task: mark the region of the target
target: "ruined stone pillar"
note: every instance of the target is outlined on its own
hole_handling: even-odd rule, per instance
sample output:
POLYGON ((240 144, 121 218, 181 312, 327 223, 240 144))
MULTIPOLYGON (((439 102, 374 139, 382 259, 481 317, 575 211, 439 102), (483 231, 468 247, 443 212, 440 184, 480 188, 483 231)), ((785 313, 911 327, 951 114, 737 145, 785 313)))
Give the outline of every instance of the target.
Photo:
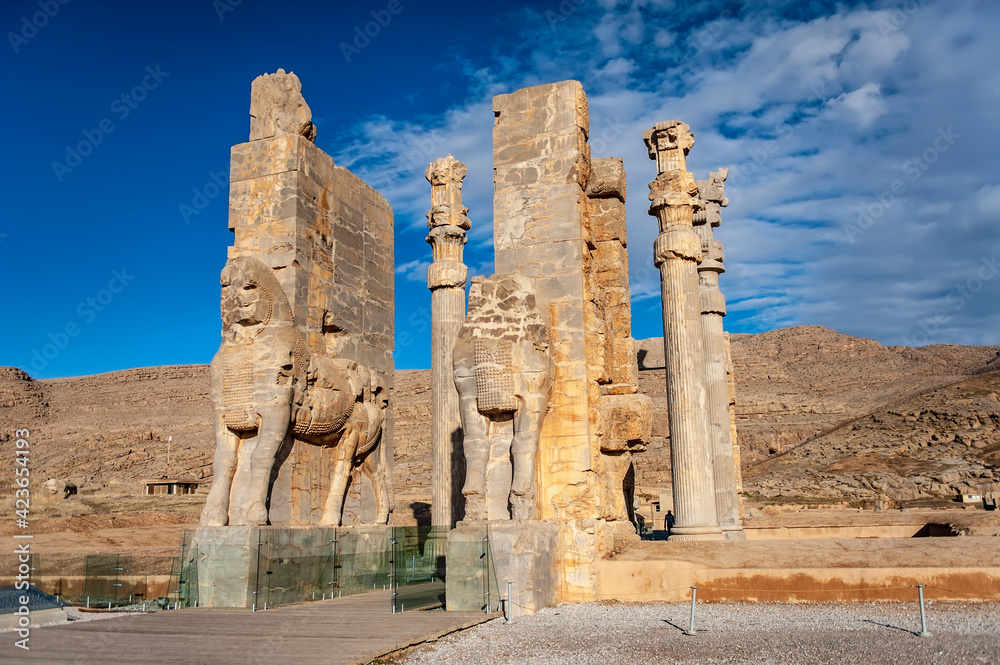
MULTIPOLYGON (((730 338, 729 333, 724 334, 726 353, 726 365, 729 401, 729 409, 730 427, 737 495, 741 494, 743 488, 741 466, 741 452, 737 432, 735 412, 736 394, 730 338)), ((738 506, 741 519, 743 515, 743 505, 741 501, 738 506)))
POLYGON ((432 526, 452 526, 461 515, 457 514, 461 499, 461 480, 464 476, 464 460, 461 453, 462 429, 459 408, 459 396, 453 379, 452 354, 457 336, 466 316, 465 299, 467 268, 463 262, 463 248, 467 241, 466 231, 472 226, 461 200, 462 182, 467 172, 467 166, 449 155, 430 163, 424 175, 431 184, 432 208, 426 213, 430 230, 426 239, 432 246, 433 261, 427 273, 428 287, 432 293, 432 381, 431 385, 432 407, 431 439, 432 459, 432 526))
POLYGON ((572 519, 593 517, 599 503, 599 486, 594 480, 600 453, 591 438, 591 422, 598 412, 599 390, 588 381, 584 255, 588 254, 582 221, 587 208, 586 190, 591 164, 587 135, 590 115, 582 85, 573 80, 517 90, 494 98, 494 238, 496 271, 500 274, 518 273, 535 280, 551 321, 551 353, 554 372, 552 395, 542 427, 538 449, 538 517, 572 519))
POLYGON ((697 265, 701 257, 701 241, 692 226, 692 216, 698 205, 698 190, 691 173, 686 170, 686 155, 695 142, 688 125, 678 121, 668 121, 657 124, 643 135, 650 158, 656 160, 658 176, 650 185, 650 214, 658 219, 660 234, 654 243, 654 264, 660 269, 664 326, 664 338, 675 521, 670 540, 718 540, 723 538, 717 519, 711 459, 711 447, 707 435, 705 368, 697 265))
POLYGON ((695 212, 692 219, 695 230, 701 240, 702 258, 698 268, 700 286, 702 331, 705 360, 705 373, 708 416, 708 436, 710 444, 717 516, 722 531, 729 540, 745 540, 739 518, 739 501, 736 466, 731 430, 729 381, 727 377, 728 351, 722 320, 726 313, 725 299, 719 288, 719 275, 724 272, 722 243, 714 239, 713 228, 721 224, 721 207, 729 205, 723 188, 729 169, 721 169, 709 174, 709 180, 697 181, 701 209, 695 212))

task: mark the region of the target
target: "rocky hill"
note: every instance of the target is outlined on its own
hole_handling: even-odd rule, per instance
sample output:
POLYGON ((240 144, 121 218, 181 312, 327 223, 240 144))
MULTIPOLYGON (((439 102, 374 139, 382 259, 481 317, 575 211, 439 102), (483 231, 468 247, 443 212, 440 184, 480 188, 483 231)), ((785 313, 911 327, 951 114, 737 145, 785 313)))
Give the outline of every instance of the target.
MULTIPOLYGON (((730 337, 737 393, 736 406, 737 429, 743 467, 748 468, 820 436, 844 424, 939 387, 955 383, 976 374, 1000 368, 1000 347, 937 345, 917 348, 884 347, 872 340, 848 336, 819 326, 799 326, 757 334, 735 334, 730 337)), ((654 405, 653 439, 647 453, 637 457, 637 485, 648 488, 665 487, 670 479, 665 375, 661 337, 636 342, 640 366, 640 389, 652 397, 654 405)))
POLYGON ((896 505, 901 503, 954 497, 958 494, 978 494, 986 486, 1000 481, 1000 371, 993 371, 962 382, 923 393, 839 428, 744 471, 745 487, 751 498, 772 499, 779 497, 812 501, 837 501, 849 496, 856 500, 896 505))
POLYGON ((92 376, 35 381, 18 369, 0 367, 0 449, 11 447, 15 428, 30 429, 31 466, 36 477, 52 477, 73 480, 84 492, 105 489, 130 493, 139 491, 139 480, 169 475, 198 479, 210 477, 213 443, 211 408, 208 395, 208 366, 200 365, 133 369, 92 376))
MULTIPOLYGON (((805 459, 844 424, 871 414, 884 419, 901 418, 898 429, 917 441, 938 434, 924 416, 891 416, 889 410, 926 413, 917 396, 1000 367, 1000 347, 965 347, 945 345, 918 348, 888 347, 819 327, 796 327, 754 335, 732 335, 732 347, 737 388, 737 424, 749 494, 761 483, 762 496, 790 491, 779 477, 787 466, 758 467, 767 458, 799 459, 789 452, 799 446, 805 459), (913 406, 894 406, 914 399, 913 406)), ((207 365, 141 368, 85 377, 35 381, 16 368, 0 368, 0 450, 11 448, 14 428, 30 428, 35 476, 73 479, 83 491, 138 492, 140 479, 167 476, 168 437, 170 442, 169 476, 209 480, 213 447, 207 365)), ((419 511, 430 496, 430 372, 426 370, 397 370, 394 394, 396 488, 401 505, 419 511)), ((662 340, 639 341, 640 387, 654 400, 654 437, 648 451, 635 459, 639 487, 668 486, 670 476, 662 340)), ((966 447, 963 442, 973 435, 955 433, 958 447, 947 451, 985 469, 1000 465, 990 446, 966 447)), ((980 431, 988 442, 996 408, 986 400, 962 405, 981 425, 974 429, 971 415, 962 431, 980 431)), ((807 466, 787 468, 788 477, 806 481, 818 472, 807 466)), ((944 412, 941 402, 958 396, 946 390, 926 412, 944 412)), ((865 446, 857 439, 844 439, 843 457, 853 455, 851 445, 865 446)), ((926 455, 944 454, 945 447, 930 446, 926 455)), ((859 480, 863 474, 845 468, 841 474, 859 480)), ((857 493, 863 482, 839 483, 857 493)), ((907 469, 890 466, 890 471, 903 479, 907 469)))

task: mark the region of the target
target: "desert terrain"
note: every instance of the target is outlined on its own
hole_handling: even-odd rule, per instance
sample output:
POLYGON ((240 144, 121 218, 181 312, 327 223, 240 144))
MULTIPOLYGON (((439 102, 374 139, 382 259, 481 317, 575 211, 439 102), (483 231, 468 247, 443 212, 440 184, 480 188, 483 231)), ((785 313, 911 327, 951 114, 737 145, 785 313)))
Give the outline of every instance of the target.
MULTIPOLYGON (((917 348, 889 347, 820 327, 808 326, 732 336, 737 422, 747 516, 751 521, 813 505, 843 509, 962 508, 953 498, 1000 481, 1000 348, 940 345, 917 348)), ((61 552, 132 551, 165 554, 175 548, 184 529, 193 527, 210 480, 213 448, 207 365, 139 368, 86 377, 36 380, 17 368, 0 368, 0 450, 12 453, 15 428, 30 428, 33 488, 32 530, 36 535, 36 551, 61 552), (194 496, 141 496, 143 480, 164 477, 199 480, 203 488, 194 496), (41 482, 49 477, 75 482, 80 493, 68 499, 41 496, 41 482)), ((397 370, 394 387, 396 524, 413 524, 427 516, 430 497, 430 370, 397 370)), ((654 400, 653 438, 647 451, 635 457, 637 487, 646 502, 671 485, 662 342, 655 339, 639 341, 640 388, 654 400)), ((15 528, 9 519, 0 525, 0 534, 7 535, 15 528)), ((8 479, 0 493, 13 493, 8 479)))

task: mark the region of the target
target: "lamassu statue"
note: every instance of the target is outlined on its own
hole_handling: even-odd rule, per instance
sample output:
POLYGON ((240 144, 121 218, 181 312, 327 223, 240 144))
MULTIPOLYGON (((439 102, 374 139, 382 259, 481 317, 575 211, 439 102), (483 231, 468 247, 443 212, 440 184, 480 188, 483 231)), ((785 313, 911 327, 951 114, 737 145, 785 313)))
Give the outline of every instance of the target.
POLYGON ((210 394, 215 416, 216 451, 213 463, 213 481, 201 518, 202 526, 257 525, 268 524, 268 492, 279 451, 295 439, 335 449, 329 489, 321 520, 324 525, 339 525, 349 478, 356 463, 373 484, 376 503, 376 523, 385 524, 391 507, 380 446, 388 405, 387 389, 375 372, 348 360, 311 353, 294 322, 288 299, 272 270, 256 259, 241 256, 230 260, 221 273, 223 342, 210 367, 210 394))
POLYGON ((459 394, 467 472, 463 492, 466 502, 466 518, 472 520, 497 519, 530 519, 535 517, 535 465, 542 422, 547 408, 552 381, 549 318, 533 281, 518 273, 473 278, 470 292, 468 317, 459 332, 453 356, 455 382, 459 394))

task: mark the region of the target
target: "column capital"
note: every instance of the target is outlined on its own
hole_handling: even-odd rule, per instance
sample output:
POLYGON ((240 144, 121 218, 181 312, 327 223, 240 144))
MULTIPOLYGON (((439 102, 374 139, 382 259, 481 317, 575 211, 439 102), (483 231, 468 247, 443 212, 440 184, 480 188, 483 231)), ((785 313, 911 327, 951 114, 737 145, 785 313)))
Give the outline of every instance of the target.
POLYGON ((709 179, 696 181, 702 210, 694 215, 693 220, 694 225, 709 224, 713 227, 721 226, 721 208, 728 206, 729 200, 725 195, 725 183, 729 172, 729 168, 721 168, 717 171, 709 173, 709 179))
POLYGON ((471 222, 467 217, 468 209, 463 205, 461 192, 463 180, 467 173, 467 166, 450 155, 431 162, 425 172, 425 177, 431 185, 432 208, 427 212, 428 226, 432 228, 449 225, 468 230, 471 226, 471 222))
POLYGON ((427 271, 428 288, 432 291, 443 288, 460 288, 464 292, 467 276, 467 268, 463 262, 463 248, 467 241, 466 232, 472 225, 467 215, 468 209, 462 204, 461 195, 462 182, 467 172, 467 166, 450 155, 431 162, 425 172, 425 177, 431 185, 432 206, 427 215, 429 232, 425 240, 432 245, 432 262, 427 271))
POLYGON ((686 123, 676 120, 670 120, 658 123, 644 132, 643 139, 647 147, 649 157, 657 162, 657 170, 659 174, 675 170, 686 170, 686 157, 694 143, 694 134, 686 123))
POLYGON ((659 174, 655 180, 649 184, 650 213, 655 216, 658 209, 669 207, 669 208, 684 206, 690 207, 692 214, 700 207, 698 195, 698 187, 690 172, 679 170, 673 170, 659 174))
POLYGON ((460 188, 468 169, 465 164, 457 160, 450 154, 445 157, 439 158, 431 162, 425 171, 425 178, 430 182, 432 186, 445 185, 452 183, 457 183, 460 188))
POLYGON ((429 290, 434 291, 441 288, 461 288, 464 296, 464 291, 467 281, 467 268, 461 261, 438 261, 433 263, 428 267, 427 278, 428 286, 429 290))

